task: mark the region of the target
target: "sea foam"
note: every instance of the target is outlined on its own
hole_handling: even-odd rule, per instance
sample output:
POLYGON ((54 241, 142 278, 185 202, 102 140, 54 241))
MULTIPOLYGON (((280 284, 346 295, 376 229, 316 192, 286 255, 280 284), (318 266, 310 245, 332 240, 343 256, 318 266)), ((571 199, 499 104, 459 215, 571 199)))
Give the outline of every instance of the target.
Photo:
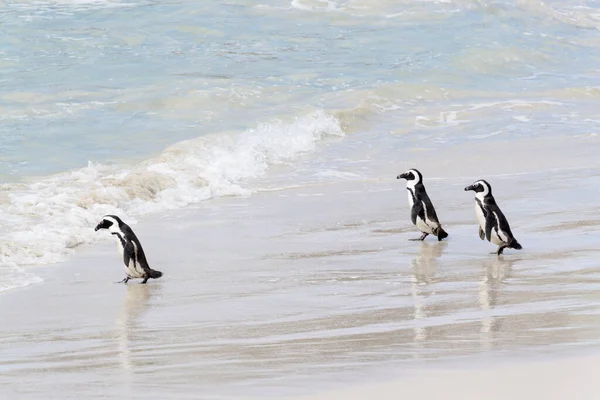
MULTIPOLYGON (((6 275, 12 275, 23 266, 55 263, 62 260, 78 246, 96 241, 103 236, 95 234, 93 228, 104 214, 118 214, 130 223, 147 213, 176 209, 218 196, 251 194, 256 190, 251 184, 252 179, 264 176, 270 165, 289 162, 302 153, 315 149, 319 141, 329 136, 344 136, 339 120, 323 111, 316 111, 289 122, 277 121, 263 124, 240 133, 223 133, 203 136, 174 144, 156 157, 132 166, 116 165, 89 162, 87 167, 38 179, 30 182, 1 185, 0 197, 0 291, 6 275)), ((37 276, 27 275, 29 279, 21 280, 20 287, 40 280, 37 276)))

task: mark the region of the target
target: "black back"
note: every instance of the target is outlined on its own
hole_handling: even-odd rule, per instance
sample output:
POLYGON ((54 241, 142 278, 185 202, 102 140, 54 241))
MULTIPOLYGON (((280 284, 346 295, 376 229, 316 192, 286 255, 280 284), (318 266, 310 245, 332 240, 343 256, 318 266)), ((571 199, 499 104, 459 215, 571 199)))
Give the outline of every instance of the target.
MULTIPOLYGON (((111 233, 118 236, 124 249, 124 260, 125 266, 128 266, 130 258, 132 259, 140 265, 145 270, 150 270, 143 248, 139 240, 131 228, 116 215, 106 215, 118 221, 119 228, 123 233, 125 237, 121 237, 118 233, 111 233), (132 243, 135 243, 135 249, 132 243), (137 253, 135 250, 137 247, 137 253)), ((104 220, 103 225, 109 224, 103 228, 109 228, 111 224, 109 221, 104 220)))
POLYGON ((415 185, 414 190, 413 198, 414 202, 413 208, 411 211, 411 217, 413 224, 416 224, 416 217, 417 215, 423 220, 427 219, 438 224, 439 222, 435 209, 427 193, 424 185, 420 182, 415 185), (422 207, 424 203, 425 207, 422 207))
POLYGON ((505 216, 500 209, 491 193, 484 197, 484 215, 486 218, 486 230, 485 234, 490 241, 492 229, 496 228, 504 233, 508 238, 510 242, 514 237, 512 233, 508 222, 505 216))
POLYGON ((142 267, 144 269, 150 268, 146 259, 144 251, 142 246, 139 240, 131 228, 121 220, 118 220, 120 229, 125 235, 126 240, 135 243, 137 248, 137 252, 135 254, 137 261, 142 267))

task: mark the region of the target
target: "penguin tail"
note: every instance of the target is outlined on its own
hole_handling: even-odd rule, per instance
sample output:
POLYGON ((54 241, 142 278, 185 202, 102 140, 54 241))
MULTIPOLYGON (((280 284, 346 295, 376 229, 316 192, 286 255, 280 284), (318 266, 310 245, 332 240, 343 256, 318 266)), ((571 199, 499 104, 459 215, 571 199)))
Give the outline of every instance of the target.
POLYGON ((447 232, 442 229, 444 228, 439 227, 437 235, 438 239, 438 241, 440 241, 448 237, 448 233, 447 232))
POLYGON ((515 239, 513 239, 509 247, 515 249, 520 250, 522 249, 522 245, 515 239))
POLYGON ((163 273, 160 271, 149 269, 147 272, 148 277, 153 279, 157 279, 161 277, 162 277, 163 273))

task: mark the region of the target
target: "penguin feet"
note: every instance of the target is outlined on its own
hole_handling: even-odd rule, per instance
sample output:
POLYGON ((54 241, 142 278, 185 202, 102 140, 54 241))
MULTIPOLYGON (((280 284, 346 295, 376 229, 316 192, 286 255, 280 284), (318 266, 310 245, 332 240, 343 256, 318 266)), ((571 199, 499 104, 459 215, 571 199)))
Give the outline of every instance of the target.
POLYGON ((128 282, 131 278, 127 276, 124 279, 118 282, 115 283, 123 283, 127 284, 128 282))
MULTIPOLYGON (((496 253, 498 256, 502 255, 504 250, 507 246, 508 245, 503 245, 499 247, 496 253)), ((493 252, 492 254, 494 254, 493 252)))
POLYGON ((415 241, 423 241, 428 235, 428 233, 423 233, 421 237, 417 238, 410 239, 408 240, 415 241))
POLYGON ((146 284, 149 278, 148 276, 146 277, 145 277, 143 281, 142 280, 141 284, 146 284))

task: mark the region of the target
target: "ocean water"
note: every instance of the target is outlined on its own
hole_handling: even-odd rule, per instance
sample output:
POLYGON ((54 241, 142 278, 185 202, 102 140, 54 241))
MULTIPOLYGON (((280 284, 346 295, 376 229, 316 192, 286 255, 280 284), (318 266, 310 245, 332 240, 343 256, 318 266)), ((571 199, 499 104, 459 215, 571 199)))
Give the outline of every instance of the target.
POLYGON ((600 319, 598 252, 600 245, 600 177, 598 104, 600 97, 600 3, 592 1, 378 0, 149 1, 83 0, 0 1, 0 320, 0 384, 6 393, 31 398, 97 397, 99 392, 117 398, 196 398, 198 392, 215 398, 299 394, 386 376, 393 379, 430 362, 458 362, 473 355, 529 357, 598 348, 600 319), (93 231, 101 216, 118 213, 139 235, 152 266, 166 275, 148 285, 114 285, 124 274, 109 234, 93 231), (523 249, 498 257, 489 254, 496 247, 478 238, 472 194, 462 189, 478 178, 487 178, 523 249), (419 168, 449 237, 447 241, 411 242, 419 233, 410 223, 404 183, 395 177, 409 168, 419 168))
POLYGON ((0 180, 0 292, 41 281, 33 269, 67 259, 79 246, 103 239, 91 229, 102 215, 113 212, 133 223, 168 210, 179 209, 223 196, 247 196, 265 190, 335 181, 391 178, 406 168, 401 155, 418 148, 435 148, 538 138, 593 137, 598 131, 597 103, 600 96, 599 78, 600 12, 597 2, 444 0, 436 1, 323 1, 319 0, 267 1, 106 1, 102 0, 6 1, 0 5, 1 40, 0 45, 0 180))

